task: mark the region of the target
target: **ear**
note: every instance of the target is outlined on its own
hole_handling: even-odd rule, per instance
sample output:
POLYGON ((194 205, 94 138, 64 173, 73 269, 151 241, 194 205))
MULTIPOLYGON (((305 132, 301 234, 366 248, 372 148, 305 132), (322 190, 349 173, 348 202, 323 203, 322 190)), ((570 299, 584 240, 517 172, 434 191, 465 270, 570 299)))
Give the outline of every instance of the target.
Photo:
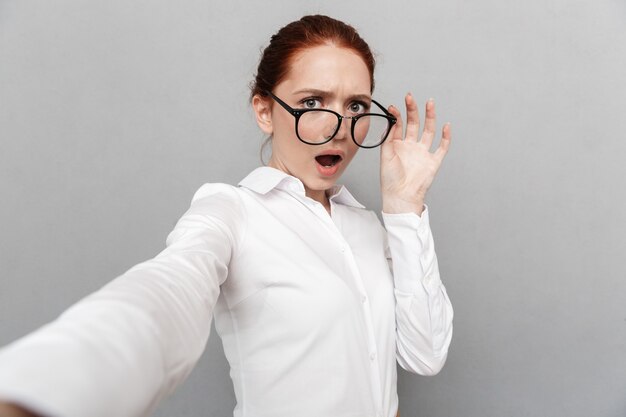
POLYGON ((256 118, 257 123, 259 127, 263 132, 269 136, 271 136, 273 132, 272 115, 272 103, 269 98, 263 97, 257 94, 253 97, 252 102, 252 106, 254 110, 256 118))

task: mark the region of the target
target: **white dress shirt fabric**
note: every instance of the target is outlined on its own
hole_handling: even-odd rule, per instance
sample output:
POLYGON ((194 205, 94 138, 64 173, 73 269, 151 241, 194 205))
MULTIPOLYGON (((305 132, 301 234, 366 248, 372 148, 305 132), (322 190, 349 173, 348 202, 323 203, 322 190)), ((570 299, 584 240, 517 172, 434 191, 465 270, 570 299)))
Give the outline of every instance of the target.
POLYGON ((68 309, 59 319, 0 350, 0 397, 23 404, 46 415, 62 417, 125 417, 149 415, 158 402, 186 378, 207 344, 212 316, 223 343, 237 400, 234 417, 394 417, 398 408, 396 361, 406 370, 427 375, 437 373, 444 364, 452 334, 452 307, 440 278, 426 209, 420 218, 415 214, 383 214, 386 232, 374 213, 361 206, 345 188, 337 185, 332 191, 330 216, 320 203, 306 197, 302 182, 274 168, 262 167, 252 172, 236 187, 223 184, 206 184, 197 191, 190 207, 167 238, 167 248, 153 259, 143 262, 68 309))

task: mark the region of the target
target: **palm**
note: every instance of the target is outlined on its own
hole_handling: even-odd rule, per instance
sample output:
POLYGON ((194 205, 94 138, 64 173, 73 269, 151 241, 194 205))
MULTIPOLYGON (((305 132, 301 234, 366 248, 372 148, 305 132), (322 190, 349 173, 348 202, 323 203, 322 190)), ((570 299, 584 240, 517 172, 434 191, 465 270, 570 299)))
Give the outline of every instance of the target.
POLYGON ((434 102, 429 101, 426 106, 426 115, 423 133, 419 139, 419 132, 420 126, 418 108, 412 96, 408 94, 406 98, 407 120, 406 133, 403 137, 403 124, 400 112, 396 107, 392 107, 388 110, 399 120, 392 129, 387 140, 383 145, 381 151, 381 190, 383 198, 383 211, 390 213, 409 212, 422 213, 425 196, 448 150, 450 142, 450 124, 444 125, 440 144, 434 152, 430 152, 435 134, 435 109, 434 102))

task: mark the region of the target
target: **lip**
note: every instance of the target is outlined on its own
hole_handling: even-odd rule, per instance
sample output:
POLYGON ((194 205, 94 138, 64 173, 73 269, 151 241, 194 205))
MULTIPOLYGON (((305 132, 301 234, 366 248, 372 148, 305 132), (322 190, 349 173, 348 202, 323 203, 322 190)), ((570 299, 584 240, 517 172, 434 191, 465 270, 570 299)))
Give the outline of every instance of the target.
POLYGON ((315 157, 321 156, 324 155, 337 155, 341 157, 342 159, 342 161, 345 157, 345 152, 341 150, 337 149, 329 149, 315 155, 315 157))
POLYGON ((329 149, 319 153, 315 155, 314 160, 317 169, 320 174, 325 177, 330 177, 335 175, 339 169, 340 166, 345 158, 345 152, 337 149, 329 149), (324 155, 328 155, 339 156, 341 159, 337 163, 332 166, 328 167, 323 166, 317 162, 316 158, 324 155))

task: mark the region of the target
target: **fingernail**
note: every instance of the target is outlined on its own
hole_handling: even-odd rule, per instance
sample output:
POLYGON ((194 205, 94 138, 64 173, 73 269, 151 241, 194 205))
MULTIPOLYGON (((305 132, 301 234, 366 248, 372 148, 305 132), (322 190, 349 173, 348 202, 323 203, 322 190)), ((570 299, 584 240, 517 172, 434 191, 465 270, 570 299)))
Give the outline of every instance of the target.
POLYGON ((433 99, 432 97, 427 100, 430 102, 434 102, 434 97, 433 99))

